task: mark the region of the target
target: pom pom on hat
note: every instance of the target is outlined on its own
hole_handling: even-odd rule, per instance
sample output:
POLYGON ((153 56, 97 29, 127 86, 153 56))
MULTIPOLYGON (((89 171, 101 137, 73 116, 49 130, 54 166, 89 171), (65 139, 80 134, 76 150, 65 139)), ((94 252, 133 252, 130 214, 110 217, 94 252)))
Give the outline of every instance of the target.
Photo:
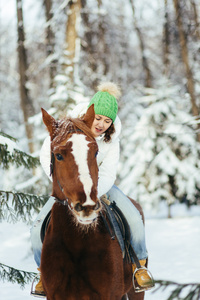
POLYGON ((115 84, 111 82, 104 82, 106 83, 101 83, 98 87, 98 92, 94 95, 89 104, 89 108, 93 103, 94 105, 95 114, 103 115, 109 117, 114 122, 116 118, 118 109, 117 99, 120 97, 121 93, 119 87, 115 84))
POLYGON ((121 97, 121 92, 119 86, 117 84, 110 82, 104 82, 106 83, 101 83, 98 87, 98 91, 107 92, 111 95, 112 95, 117 99, 119 99, 120 95, 121 97))

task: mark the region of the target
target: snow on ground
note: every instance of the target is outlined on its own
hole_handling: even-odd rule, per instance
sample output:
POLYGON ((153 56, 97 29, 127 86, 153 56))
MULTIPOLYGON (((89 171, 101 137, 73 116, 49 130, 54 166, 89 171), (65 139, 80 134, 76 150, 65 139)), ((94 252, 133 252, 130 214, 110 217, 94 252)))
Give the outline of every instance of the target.
MULTIPOLYGON (((159 215, 151 217, 147 213, 146 226, 146 240, 149 253, 149 267, 155 279, 163 279, 175 281, 181 283, 195 283, 200 282, 200 262, 199 258, 200 240, 200 212, 193 208, 189 213, 181 206, 177 206, 173 212, 174 218, 168 219, 163 216, 159 215)), ((22 223, 10 224, 3 222, 0 225, 0 238, 1 242, 0 253, 0 262, 17 268, 29 271, 37 272, 36 266, 31 251, 31 247, 29 237, 29 226, 22 223)), ((0 281, 0 299, 5 300, 20 300, 37 299, 30 296, 31 283, 22 289, 16 284, 0 281)), ((145 300, 166 300, 169 293, 169 289, 163 291, 161 290, 154 293, 150 291, 146 292, 145 300)))

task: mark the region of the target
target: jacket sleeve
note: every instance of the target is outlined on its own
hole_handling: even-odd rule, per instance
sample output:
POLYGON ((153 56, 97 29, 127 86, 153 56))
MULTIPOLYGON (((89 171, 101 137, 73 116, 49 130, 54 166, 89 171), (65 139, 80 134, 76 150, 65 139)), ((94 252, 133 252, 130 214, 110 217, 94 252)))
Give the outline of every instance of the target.
POLYGON ((99 167, 99 171, 98 190, 98 197, 102 197, 101 196, 109 191, 113 185, 116 179, 117 169, 119 158, 120 147, 119 144, 119 139, 116 139, 110 146, 110 148, 107 153, 99 167))
POLYGON ((40 153, 40 162, 41 164, 43 169, 50 180, 52 181, 52 176, 50 176, 50 165, 51 159, 50 140, 50 136, 49 136, 44 140, 40 153))

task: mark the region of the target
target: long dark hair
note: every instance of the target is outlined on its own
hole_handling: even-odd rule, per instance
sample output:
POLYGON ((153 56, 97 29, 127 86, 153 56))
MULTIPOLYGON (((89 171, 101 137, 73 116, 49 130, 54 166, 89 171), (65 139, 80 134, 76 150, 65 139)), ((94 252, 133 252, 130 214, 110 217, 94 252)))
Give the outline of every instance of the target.
POLYGON ((112 133, 113 135, 115 131, 115 127, 113 123, 112 123, 110 127, 106 130, 103 141, 108 142, 111 140, 112 133))

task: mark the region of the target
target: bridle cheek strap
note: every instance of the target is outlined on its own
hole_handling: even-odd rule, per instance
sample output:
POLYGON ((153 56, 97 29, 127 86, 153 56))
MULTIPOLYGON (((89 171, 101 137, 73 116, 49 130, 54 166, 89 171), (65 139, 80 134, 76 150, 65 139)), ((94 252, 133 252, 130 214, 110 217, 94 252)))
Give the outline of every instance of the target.
POLYGON ((50 169, 50 176, 54 175, 53 174, 53 171, 55 159, 54 154, 55 153, 51 152, 51 156, 50 169))
MULTIPOLYGON (((67 196, 65 200, 60 200, 56 198, 55 199, 56 202, 60 203, 65 206, 68 206, 70 210, 73 210, 73 206, 72 208, 71 204, 69 204, 69 199, 67 196)), ((54 169, 54 165, 55 159, 54 154, 55 153, 51 152, 51 156, 50 169, 50 176, 54 175, 53 174, 54 169)), ((63 194, 64 194, 63 188, 60 183, 58 179, 57 178, 57 182, 59 187, 63 194)))
POLYGON ((55 202, 62 204, 64 206, 68 206, 68 207, 72 212, 73 209, 69 203, 68 200, 70 199, 66 198, 66 200, 60 200, 56 198, 55 197, 55 202))

